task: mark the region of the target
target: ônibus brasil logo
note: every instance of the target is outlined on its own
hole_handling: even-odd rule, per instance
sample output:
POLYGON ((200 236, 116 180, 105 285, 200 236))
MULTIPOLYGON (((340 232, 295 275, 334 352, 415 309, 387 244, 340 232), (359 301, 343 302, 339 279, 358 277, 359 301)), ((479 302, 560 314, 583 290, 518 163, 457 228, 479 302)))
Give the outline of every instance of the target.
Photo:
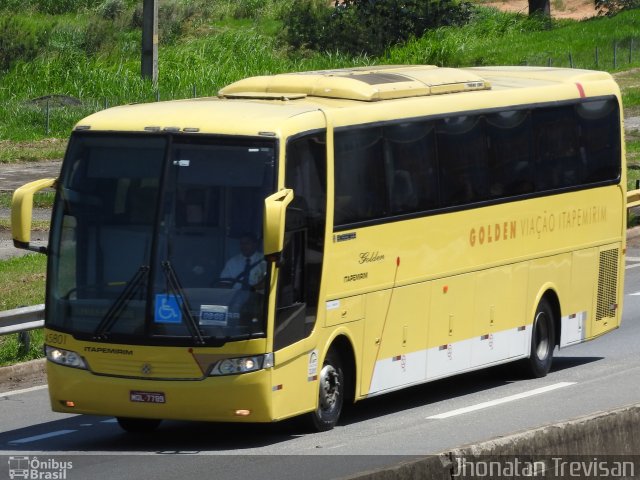
POLYGON ((9 469, 9 477, 11 480, 16 479, 41 480, 67 480, 67 471, 73 468, 72 461, 60 461, 52 458, 40 459, 38 457, 20 456, 10 456, 8 461, 9 469))

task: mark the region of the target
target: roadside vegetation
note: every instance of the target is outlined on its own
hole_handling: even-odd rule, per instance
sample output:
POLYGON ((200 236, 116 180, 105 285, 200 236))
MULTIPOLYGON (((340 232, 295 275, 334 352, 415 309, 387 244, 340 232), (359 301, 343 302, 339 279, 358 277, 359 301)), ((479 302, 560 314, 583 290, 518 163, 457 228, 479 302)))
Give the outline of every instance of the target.
MULTIPOLYGON (((0 191, 0 210, 6 212, 6 215, 0 215, 0 233, 3 231, 11 231, 11 225, 9 215, 11 204, 12 192, 0 191)), ((52 209, 55 193, 53 190, 37 192, 34 196, 33 205, 34 209, 48 210, 52 209)), ((50 223, 49 219, 43 220, 44 219, 33 218, 32 223, 31 230, 35 232, 48 232, 50 223)))
MULTIPOLYGON (((46 256, 39 254, 31 254, 26 256, 0 261, 0 311, 12 309, 24 306, 44 303, 46 256)), ((29 333, 30 341, 28 350, 19 342, 18 334, 0 336, 0 366, 42 357, 43 335, 43 330, 34 330, 29 333)))
MULTIPOLYGON (((359 29, 357 47, 344 48, 351 43, 343 35, 336 44, 313 40, 313 21, 339 13, 345 26, 359 24, 341 8, 326 7, 324 0, 222 0, 214 2, 203 0, 167 0, 160 3, 159 83, 156 87, 140 79, 141 2, 134 0, 59 0, 29 1, 6 0, 0 9, 0 62, 0 162, 37 159, 38 148, 43 150, 42 159, 62 156, 65 140, 74 123, 87 114, 117 104, 215 95, 222 86, 246 76, 292 71, 368 65, 378 63, 422 63, 453 66, 501 64, 569 66, 570 57, 575 67, 596 68, 595 57, 598 48, 598 68, 609 71, 624 70, 640 65, 640 10, 628 10, 611 17, 602 17, 584 21, 553 21, 504 12, 466 2, 443 0, 439 3, 450 9, 457 8, 455 25, 437 26, 436 19, 425 28, 410 17, 397 18, 392 35, 378 42, 375 51, 367 51, 362 45, 372 44, 384 29, 378 25, 369 38, 359 29), (49 138, 61 139, 60 143, 34 143, 49 138), (406 26, 411 35, 400 36, 401 26, 406 26), (615 68, 613 61, 613 44, 618 51, 615 68), (305 18, 300 11, 305 5, 309 13, 305 18)), ((366 18, 373 23, 394 13, 383 11, 366 18)), ((640 105, 640 93, 625 99, 625 106, 640 105)))
MULTIPOLYGON (((51 190, 37 192, 34 196, 33 203, 34 208, 50 209, 52 207, 55 195, 55 191, 51 190)), ((10 208, 11 204, 12 192, 0 192, 0 208, 10 208)))

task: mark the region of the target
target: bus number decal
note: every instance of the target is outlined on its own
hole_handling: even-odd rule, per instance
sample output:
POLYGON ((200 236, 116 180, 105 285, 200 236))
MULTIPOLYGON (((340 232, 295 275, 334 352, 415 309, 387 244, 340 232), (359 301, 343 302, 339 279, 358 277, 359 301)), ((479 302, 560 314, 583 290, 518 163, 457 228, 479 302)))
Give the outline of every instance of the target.
POLYGON ((54 333, 48 333, 46 336, 45 343, 49 344, 53 344, 64 345, 66 342, 66 335, 54 333))

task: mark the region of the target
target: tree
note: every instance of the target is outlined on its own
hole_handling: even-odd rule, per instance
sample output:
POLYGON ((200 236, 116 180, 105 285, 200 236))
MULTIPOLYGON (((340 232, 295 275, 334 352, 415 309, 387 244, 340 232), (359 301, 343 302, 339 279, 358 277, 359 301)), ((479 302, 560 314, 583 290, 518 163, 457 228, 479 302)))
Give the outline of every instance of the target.
POLYGON ((550 0, 528 0, 529 10, 529 15, 537 14, 541 14, 548 17, 550 16, 550 0))
POLYGON ((444 26, 454 26, 463 25, 470 20, 472 12, 472 4, 466 0, 332 0, 333 5, 326 0, 296 0, 287 10, 283 19, 286 40, 294 49, 307 48, 323 51, 341 51, 348 54, 359 55, 363 54, 377 56, 383 55, 390 46, 402 43, 413 37, 421 37, 428 30, 444 26))

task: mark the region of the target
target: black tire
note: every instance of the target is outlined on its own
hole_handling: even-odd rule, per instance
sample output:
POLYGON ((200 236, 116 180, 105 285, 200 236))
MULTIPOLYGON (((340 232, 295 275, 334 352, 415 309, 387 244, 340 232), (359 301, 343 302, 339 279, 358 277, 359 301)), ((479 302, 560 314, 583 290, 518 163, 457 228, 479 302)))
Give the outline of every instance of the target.
POLYGON ((133 418, 123 417, 117 417, 117 421, 120 427, 127 432, 132 433, 149 433, 154 431, 160 424, 162 420, 154 419, 133 418))
POLYGON ((525 371, 528 377, 537 378, 546 376, 551 367, 553 358, 553 352, 555 348, 555 323, 554 314, 550 304, 547 300, 543 298, 537 307, 533 322, 530 352, 530 356, 524 363, 525 371))
POLYGON ((318 379, 319 391, 318 405, 316 409, 309 414, 311 426, 315 431, 327 431, 333 429, 337 423, 340 417, 344 403, 345 389, 345 377, 340 356, 332 350, 326 356, 318 379))

